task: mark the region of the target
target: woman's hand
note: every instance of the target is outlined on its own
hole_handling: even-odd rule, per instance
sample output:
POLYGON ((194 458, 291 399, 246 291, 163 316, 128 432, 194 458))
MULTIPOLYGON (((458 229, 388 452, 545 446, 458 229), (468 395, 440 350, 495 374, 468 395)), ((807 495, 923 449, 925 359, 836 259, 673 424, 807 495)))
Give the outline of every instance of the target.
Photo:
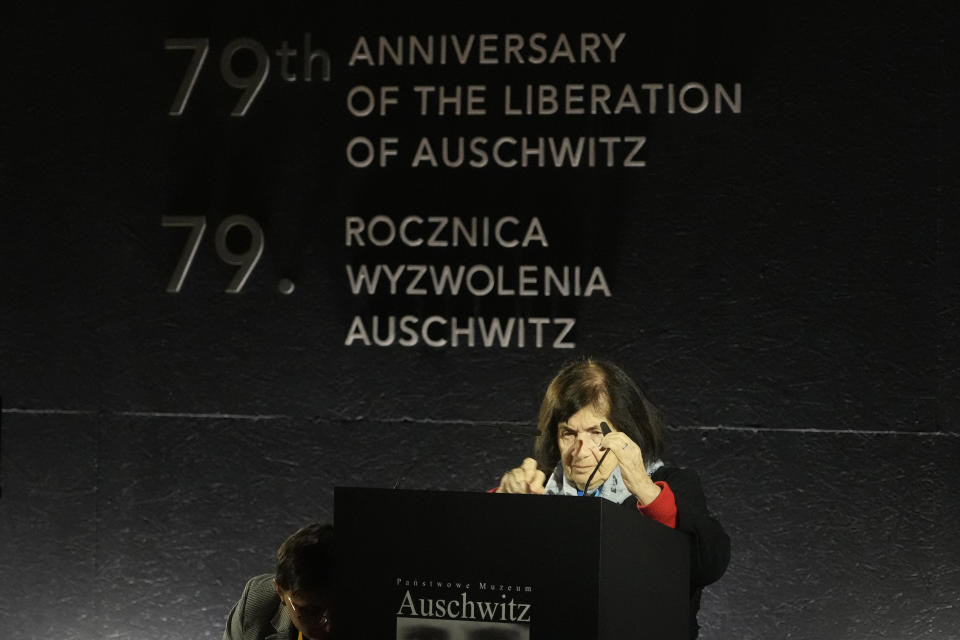
POLYGON ((537 469, 537 462, 531 458, 525 458, 521 466, 507 472, 502 478, 497 493, 545 494, 546 490, 544 485, 546 480, 545 474, 537 469))
POLYGON ((615 431, 605 436, 601 443, 601 447, 608 450, 618 459, 623 481, 629 491, 644 505, 649 504, 659 495, 660 489, 647 474, 642 452, 639 446, 625 434, 621 432, 615 431))

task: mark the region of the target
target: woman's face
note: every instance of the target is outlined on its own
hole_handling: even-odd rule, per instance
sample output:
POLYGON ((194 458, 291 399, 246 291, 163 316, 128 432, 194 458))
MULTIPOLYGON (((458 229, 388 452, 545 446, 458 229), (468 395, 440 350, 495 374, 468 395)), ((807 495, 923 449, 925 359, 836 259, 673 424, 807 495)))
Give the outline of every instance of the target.
MULTIPOLYGON (((617 431, 616 427, 604 413, 596 407, 589 406, 581 409, 565 421, 558 423, 558 444, 562 463, 566 477, 581 490, 603 454, 598 445, 603 437, 601 422, 605 422, 612 430, 617 431)), ((608 455, 586 490, 594 489, 603 483, 617 466, 617 457, 608 455)))

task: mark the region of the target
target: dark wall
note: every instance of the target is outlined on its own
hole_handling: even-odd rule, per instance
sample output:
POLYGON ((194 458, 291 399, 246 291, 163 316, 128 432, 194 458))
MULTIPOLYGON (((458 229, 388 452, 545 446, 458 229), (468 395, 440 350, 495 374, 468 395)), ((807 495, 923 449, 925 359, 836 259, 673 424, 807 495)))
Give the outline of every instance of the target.
MULTIPOLYGON (((561 363, 588 353, 613 359, 634 374, 671 424, 668 460, 699 470, 712 508, 731 534, 734 555, 727 575, 706 592, 700 621, 708 638, 952 638, 959 627, 960 559, 950 533, 960 526, 957 331, 960 271, 953 164, 956 71, 945 36, 957 25, 952 7, 745 9, 698 3, 682 9, 589 7, 571 11, 489 3, 457 16, 441 5, 399 9, 357 2, 348 10, 285 2, 256 10, 168 3, 149 11, 102 12, 41 6, 7 21, 1 164, 4 207, 0 325, 0 568, 0 637, 216 637, 247 576, 270 570, 273 550, 288 533, 310 519, 333 519, 333 485, 484 490, 526 454, 542 390, 561 363), (360 36, 535 34, 626 33, 615 62, 479 63, 372 67, 348 62, 360 36), (503 114, 504 87, 645 84, 741 87, 742 109, 688 113, 639 100, 642 113, 521 115, 503 114), (352 291, 347 270, 365 265, 486 266, 516 290, 521 266, 601 272, 606 287, 587 297, 530 286, 535 295, 419 294, 352 291), (622 145, 590 166, 411 166, 421 137, 442 138, 553 140, 645 139, 629 167, 622 145), (540 222, 549 246, 357 246, 346 241, 347 218, 504 217, 540 222), (242 36, 260 42, 272 63, 245 116, 229 116, 242 92, 224 82, 219 60, 225 45, 242 36), (486 114, 419 114, 413 86, 485 86, 486 114), (353 325, 390 317, 441 318, 416 344, 364 345, 353 325), (331 58, 330 79, 283 81, 281 42, 300 49, 307 33, 331 58), (450 345, 453 319, 475 326, 495 318, 527 326, 524 345, 450 345), (242 222, 217 253, 216 229, 234 215, 249 216, 262 231, 265 249, 238 293, 224 293, 251 242, 242 222), (175 38, 208 38, 209 51, 181 115, 169 114, 192 51, 164 48, 175 38), (351 116, 346 97, 357 86, 398 86, 398 105, 384 116, 351 116), (351 167, 345 149, 357 136, 398 138, 388 166, 351 167), (190 231, 170 216, 204 217, 206 226, 179 292, 167 292, 190 231)), ((233 60, 238 79, 255 76, 255 56, 246 50, 233 60)))

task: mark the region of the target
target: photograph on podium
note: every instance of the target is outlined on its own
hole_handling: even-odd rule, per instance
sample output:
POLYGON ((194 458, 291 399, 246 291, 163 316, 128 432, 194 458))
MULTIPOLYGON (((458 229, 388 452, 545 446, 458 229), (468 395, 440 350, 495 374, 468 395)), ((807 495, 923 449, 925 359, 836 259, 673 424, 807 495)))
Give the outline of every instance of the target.
POLYGON ((530 638, 529 625, 517 623, 481 622, 469 620, 447 620, 397 617, 397 640, 526 640, 530 638))

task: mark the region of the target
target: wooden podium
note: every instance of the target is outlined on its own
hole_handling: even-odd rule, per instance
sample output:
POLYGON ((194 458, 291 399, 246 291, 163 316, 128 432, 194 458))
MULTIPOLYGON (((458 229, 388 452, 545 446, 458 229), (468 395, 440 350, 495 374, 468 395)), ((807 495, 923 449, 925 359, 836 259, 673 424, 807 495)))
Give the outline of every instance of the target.
POLYGON ((655 523, 626 507, 596 498, 348 488, 335 488, 335 537, 338 552, 336 622, 338 637, 350 640, 464 640, 499 638, 521 640, 623 640, 650 638, 677 640, 689 638, 689 542, 686 535, 655 523))

